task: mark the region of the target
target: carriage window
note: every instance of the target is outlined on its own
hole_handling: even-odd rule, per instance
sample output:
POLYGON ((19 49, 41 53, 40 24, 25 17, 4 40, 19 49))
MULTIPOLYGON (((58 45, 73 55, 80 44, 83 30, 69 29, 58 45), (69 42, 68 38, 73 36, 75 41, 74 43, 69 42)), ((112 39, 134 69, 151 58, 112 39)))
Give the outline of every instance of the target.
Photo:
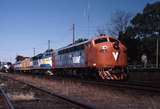
POLYGON ((99 38, 101 39, 96 39, 95 42, 95 44, 106 42, 108 42, 107 38, 99 38))

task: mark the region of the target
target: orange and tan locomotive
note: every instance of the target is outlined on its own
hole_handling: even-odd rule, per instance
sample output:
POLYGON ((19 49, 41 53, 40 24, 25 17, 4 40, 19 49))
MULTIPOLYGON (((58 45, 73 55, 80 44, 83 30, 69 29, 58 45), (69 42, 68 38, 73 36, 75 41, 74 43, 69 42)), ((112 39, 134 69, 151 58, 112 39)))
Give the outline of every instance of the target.
POLYGON ((24 64, 24 62, 17 62, 15 69, 16 71, 20 71, 25 70, 25 71, 38 70, 42 70, 49 71, 56 75, 76 75, 85 77, 86 76, 94 76, 102 78, 100 79, 115 80, 121 80, 126 79, 127 75, 126 72, 127 60, 126 51, 126 47, 119 41, 111 37, 105 35, 101 35, 99 36, 83 42, 72 44, 56 50, 55 51, 51 50, 47 50, 46 52, 39 54, 31 58, 27 59, 27 64, 24 64), (21 69, 21 64, 26 65, 27 65, 26 68, 21 69), (45 64, 44 62, 45 59, 45 64))

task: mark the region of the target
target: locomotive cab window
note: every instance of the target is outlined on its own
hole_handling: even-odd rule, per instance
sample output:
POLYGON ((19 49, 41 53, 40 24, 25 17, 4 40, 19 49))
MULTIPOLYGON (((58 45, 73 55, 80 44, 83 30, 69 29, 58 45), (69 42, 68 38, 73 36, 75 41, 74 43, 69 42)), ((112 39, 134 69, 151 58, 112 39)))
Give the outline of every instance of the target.
POLYGON ((93 42, 95 42, 95 44, 103 43, 104 42, 108 42, 107 38, 99 38, 101 39, 97 39, 93 42))
POLYGON ((118 42, 118 40, 111 38, 109 38, 109 41, 112 42, 118 42))

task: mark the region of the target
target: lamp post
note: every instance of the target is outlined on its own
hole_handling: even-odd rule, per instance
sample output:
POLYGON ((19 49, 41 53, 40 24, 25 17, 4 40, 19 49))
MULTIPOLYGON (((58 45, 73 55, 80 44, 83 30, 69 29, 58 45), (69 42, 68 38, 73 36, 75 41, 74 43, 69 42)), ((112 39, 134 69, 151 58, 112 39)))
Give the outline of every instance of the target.
POLYGON ((156 48, 157 48, 156 51, 156 66, 158 69, 159 65, 159 40, 157 35, 156 48))
POLYGON ((159 32, 155 32, 156 38, 156 68, 160 67, 159 66, 159 40, 158 35, 159 37, 159 32))

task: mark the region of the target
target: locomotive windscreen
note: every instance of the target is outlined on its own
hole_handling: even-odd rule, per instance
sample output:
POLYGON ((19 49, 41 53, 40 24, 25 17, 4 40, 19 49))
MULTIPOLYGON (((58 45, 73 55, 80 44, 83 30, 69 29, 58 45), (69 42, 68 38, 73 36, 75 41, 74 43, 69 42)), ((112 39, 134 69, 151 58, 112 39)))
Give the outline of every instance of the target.
POLYGON ((108 42, 107 38, 99 38, 101 39, 96 39, 95 42, 95 44, 106 42, 108 42))

